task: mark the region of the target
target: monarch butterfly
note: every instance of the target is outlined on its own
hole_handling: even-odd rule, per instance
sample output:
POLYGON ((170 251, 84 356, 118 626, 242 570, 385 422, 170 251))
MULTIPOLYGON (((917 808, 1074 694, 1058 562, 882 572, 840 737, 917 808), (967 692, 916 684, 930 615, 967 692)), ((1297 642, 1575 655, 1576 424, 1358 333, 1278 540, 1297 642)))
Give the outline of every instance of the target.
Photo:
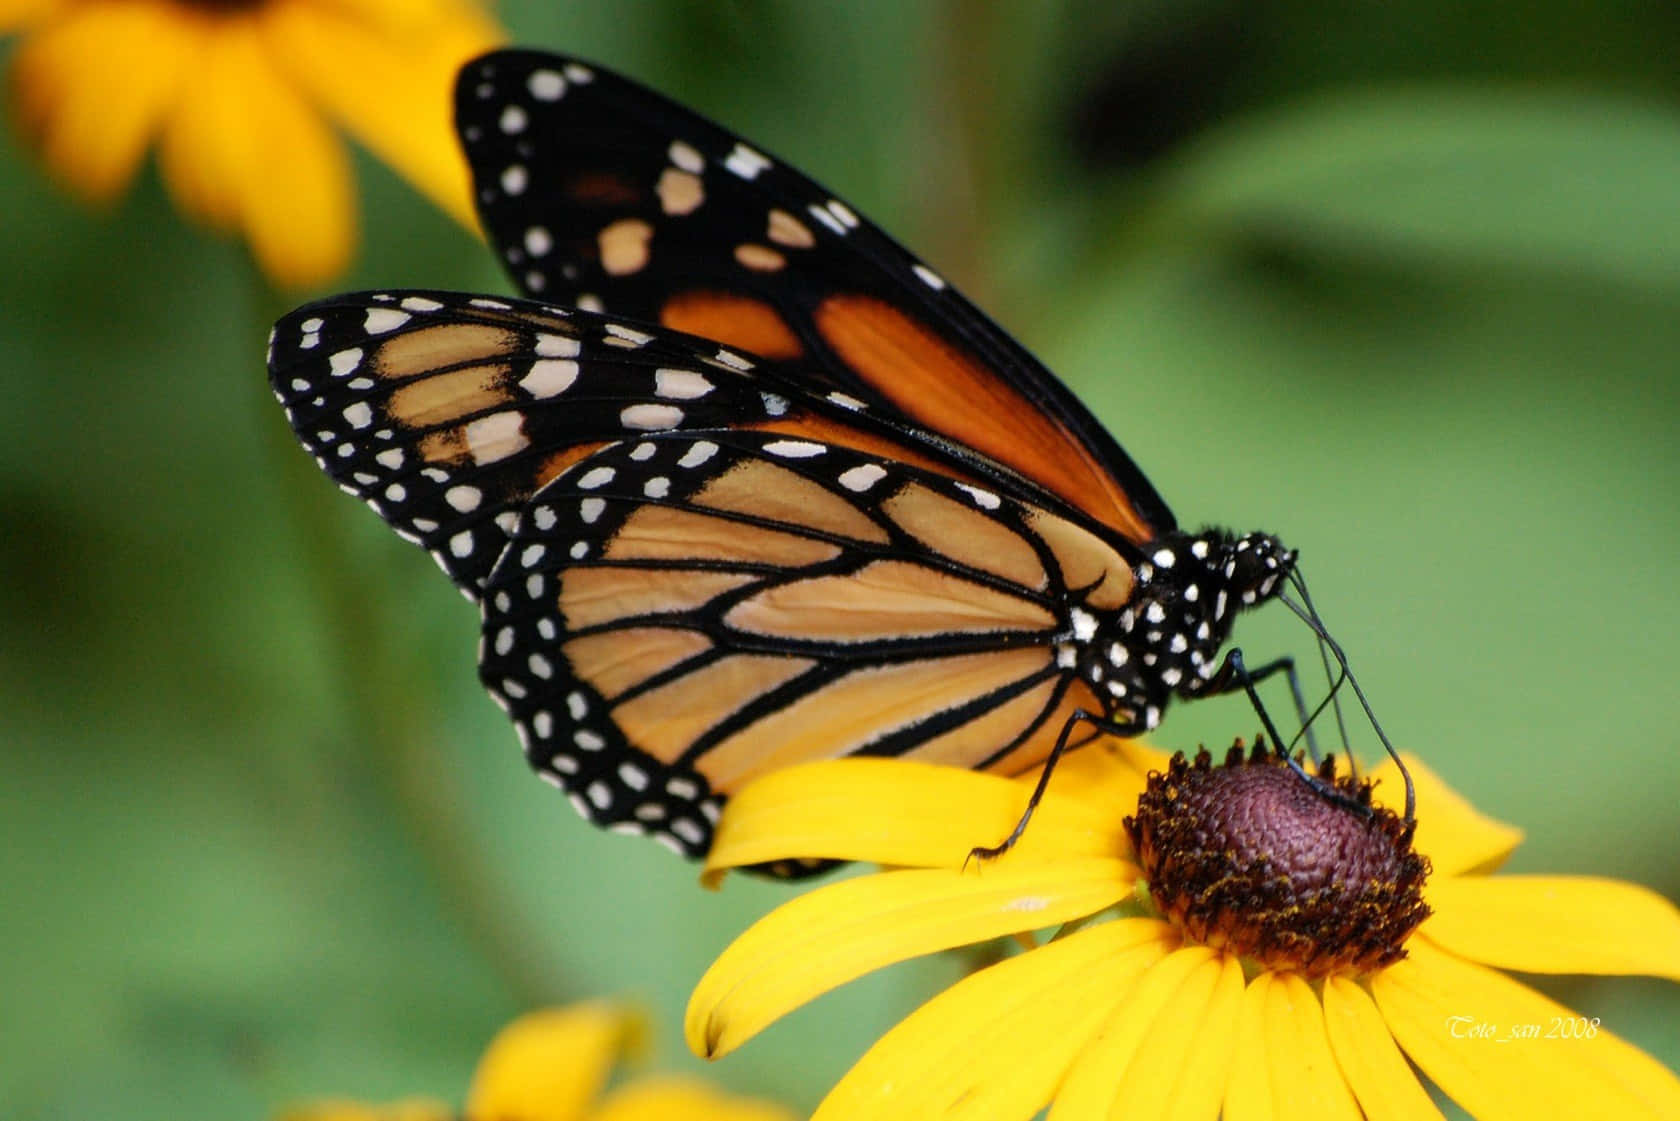
POLYGON ((1014 774, 1043 761, 1083 717, 1120 733, 1154 729, 1166 704, 1248 684, 1219 660, 1236 614, 1278 594, 1296 558, 1269 533, 1186 532, 1118 444, 1055 377, 940 277, 826 190, 712 123, 623 77, 573 59, 509 49, 469 62, 456 81, 456 119, 486 231, 528 300, 427 291, 353 293, 301 307, 278 322, 268 349, 271 381, 298 437, 333 479, 430 554, 482 613, 480 677, 515 723, 530 763, 595 824, 654 837, 689 857, 705 854, 722 800, 754 776, 805 759, 852 754, 896 755, 1014 774))

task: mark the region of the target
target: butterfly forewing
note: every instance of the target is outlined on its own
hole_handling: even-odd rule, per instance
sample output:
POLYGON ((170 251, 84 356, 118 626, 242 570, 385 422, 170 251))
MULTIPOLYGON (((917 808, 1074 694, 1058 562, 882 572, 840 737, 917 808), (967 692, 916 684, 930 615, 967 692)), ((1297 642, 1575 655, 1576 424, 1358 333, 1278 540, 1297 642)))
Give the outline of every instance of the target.
POLYGON ((698 115, 610 71, 540 52, 503 50, 464 67, 456 89, 457 123, 472 167, 480 215, 517 285, 541 298, 598 307, 722 341, 775 363, 815 391, 843 390, 1007 466, 1135 543, 1152 540, 1175 525, 1168 508, 1111 437, 1054 376, 941 278, 826 189, 698 115))
POLYGON ((669 432, 613 443, 573 466, 536 495, 486 589, 481 674, 516 721, 533 765, 566 788, 584 813, 599 823, 650 832, 689 853, 704 852, 717 802, 756 775, 803 760, 861 753, 888 754, 1014 773, 1043 758, 1073 708, 1099 705, 1075 675, 1061 644, 1072 602, 1122 602, 1130 591, 1131 569, 1119 555, 1057 515, 955 478, 848 448, 764 432, 737 430, 710 434, 669 432))
POLYGON ((634 432, 768 424, 794 431, 813 426, 812 405, 833 417, 822 429, 867 444, 872 437, 852 429, 871 422, 852 404, 808 400, 793 390, 751 374, 753 362, 723 346, 591 314, 522 301, 439 292, 355 293, 307 305, 278 322, 270 346, 271 382, 299 438, 333 480, 368 503, 402 535, 429 549, 459 587, 475 600, 525 503, 539 487, 604 443, 634 432))

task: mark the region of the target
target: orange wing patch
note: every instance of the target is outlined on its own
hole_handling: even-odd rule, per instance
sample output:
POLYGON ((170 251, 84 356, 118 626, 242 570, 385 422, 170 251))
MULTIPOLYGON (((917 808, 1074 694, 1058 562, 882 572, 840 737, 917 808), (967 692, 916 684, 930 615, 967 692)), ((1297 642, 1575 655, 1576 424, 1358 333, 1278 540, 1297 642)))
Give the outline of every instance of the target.
POLYGON ((797 359, 804 351, 800 341, 776 309, 768 303, 750 297, 719 291, 688 291, 677 294, 666 301, 660 313, 660 320, 665 326, 709 339, 773 360, 797 359))
POLYGON ((909 534, 933 550, 971 568, 992 573, 1027 589, 1041 591, 1047 587, 1046 575, 1036 553, 1026 541, 1000 522, 918 483, 912 483, 881 504, 884 511, 909 534))
POLYGON ((522 342, 522 333, 490 325, 440 324, 395 335, 380 345, 371 366, 379 376, 394 379, 433 374, 461 362, 508 356, 516 352, 522 342))
MULTIPOLYGON (((1057 705, 1021 745, 993 763, 988 769, 996 774, 1020 775, 1039 765, 1047 758, 1062 730, 1075 710, 1083 708, 1086 712, 1097 713, 1104 711, 1098 699, 1083 682, 1074 682, 1066 691, 1057 705)), ((1004 741, 991 744, 994 750, 1003 746, 1004 741)))
POLYGON ((872 297, 851 294, 831 296, 818 305, 813 318, 817 331, 843 361, 906 414, 918 422, 1017 471, 1142 544, 1156 535, 1118 484, 1075 438, 979 363, 891 305, 872 297))
POLYGON ((1134 585, 1134 573, 1128 562, 1110 546, 1088 531, 1044 510, 1034 508, 1029 511, 1026 520, 1029 527, 1050 549, 1060 569, 1066 586, 1072 589, 1090 589, 1085 598, 1086 605, 1097 609, 1118 610, 1129 599, 1134 585))
POLYGON ((701 633, 676 628, 648 626, 600 633, 573 639, 564 643, 562 650, 579 678, 587 682, 606 698, 614 698, 654 676, 710 649, 711 642, 701 633))
POLYGON ((743 654, 721 658, 677 679, 617 705, 612 713, 621 730, 639 747, 670 765, 675 763, 700 735, 751 701, 811 668, 815 663, 808 659, 743 654))
POLYGON ((1057 622, 1051 611, 1026 600, 910 561, 882 560, 868 564, 855 573, 816 577, 774 585, 735 605, 725 615, 725 623, 740 631, 765 636, 819 641, 858 642, 959 633, 980 634, 1010 631, 1053 632, 1057 622))
MULTIPOLYGON (((1012 742, 1040 717, 1054 698, 1059 682, 1054 679, 1047 679, 1018 696, 959 726, 927 741, 906 753, 905 757, 919 761, 971 768, 1012 742)), ((1005 760, 1013 764, 1023 752, 1018 748, 1005 760)))
POLYGON ((394 390, 389 396, 386 408, 392 419, 410 429, 421 429, 450 423, 470 415, 502 406, 513 400, 513 395, 504 383, 509 369, 504 365, 478 365, 413 381, 394 390))
POLYGON ((701 755, 694 764, 717 791, 731 792, 757 775, 809 760, 835 757, 859 750, 886 733, 909 726, 1043 671, 1050 663, 1050 653, 1042 647, 876 665, 858 669, 764 717, 701 755))
POLYGON ((703 606, 715 597, 755 580, 751 573, 723 573, 676 569, 654 569, 625 566, 579 566, 565 570, 561 578, 558 606, 569 629, 580 630, 639 616, 690 611, 703 606))
POLYGON ((609 541, 604 556, 614 561, 678 560, 728 561, 793 567, 820 562, 838 555, 839 547, 803 536, 682 509, 646 505, 636 510, 609 541))
POLYGON ((805 528, 824 534, 883 545, 889 542, 888 534, 865 514, 827 489, 783 467, 760 460, 750 460, 739 463, 691 497, 694 504, 718 510, 735 512, 805 528))

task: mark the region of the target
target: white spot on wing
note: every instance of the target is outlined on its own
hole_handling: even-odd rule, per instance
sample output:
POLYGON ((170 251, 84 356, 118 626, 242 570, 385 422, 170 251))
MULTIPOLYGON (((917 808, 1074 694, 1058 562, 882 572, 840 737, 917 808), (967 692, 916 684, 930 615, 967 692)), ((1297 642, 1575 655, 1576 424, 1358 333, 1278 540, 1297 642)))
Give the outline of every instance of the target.
POLYGON ((824 445, 807 441, 795 440, 774 440, 763 445, 763 451, 768 454, 785 458, 808 458, 821 455, 827 450, 824 445))
POLYGON ((668 149, 668 157, 673 165, 683 171, 696 174, 702 171, 704 164, 703 156, 694 148, 682 140, 672 141, 668 149))
POLYGON ((840 484, 853 492, 864 492, 887 475, 886 470, 877 464, 863 464, 848 469, 840 474, 839 479, 840 484))
POLYGON ((661 368, 655 372, 655 394, 662 398, 681 400, 696 399, 704 396, 713 389, 713 384, 701 374, 692 370, 661 368))
POLYGON ((678 461, 678 465, 685 468, 692 468, 700 466, 712 458, 719 449, 718 445, 710 441, 699 441, 689 448, 678 461))
POLYGON ((394 308, 369 308, 364 319, 364 330, 370 334, 381 334, 394 330, 409 321, 411 317, 408 313, 394 308))
POLYGON ((610 323, 605 325, 607 335, 639 347, 651 341, 652 336, 617 323, 610 323))
POLYGON ((831 213, 823 206, 812 204, 807 209, 809 214, 836 234, 843 236, 846 232, 846 227, 831 213))
POLYGON ((575 357, 580 353, 581 345, 577 339, 565 336, 544 333, 537 335, 534 347, 535 353, 542 357, 559 358, 575 357))
POLYGON ((363 358, 364 353, 361 348, 351 348, 334 353, 329 359, 329 365, 331 374, 336 377, 343 377, 347 376, 358 368, 363 358))
POLYGON ((523 431, 523 415, 516 412, 504 412, 479 418, 464 426, 463 431, 468 448, 476 464, 481 465, 500 461, 524 449, 530 443, 523 431))
POLYGON ((576 381, 579 373, 579 363, 570 359, 540 359, 532 363, 531 369, 519 383, 522 388, 533 397, 548 398, 562 393, 576 381))
POLYGON ((563 96, 566 90, 566 80, 559 72, 548 69, 541 69, 531 73, 527 80, 527 87, 533 97, 540 101, 553 102, 563 96))
POLYGON ((1097 632, 1097 621, 1090 613, 1080 608, 1071 608, 1070 615, 1071 625, 1075 639, 1081 642, 1089 642, 1097 632))
POLYGON ((623 408, 620 413, 620 422, 624 427, 635 430, 661 430, 673 428, 681 424, 684 416, 683 410, 673 405, 639 403, 623 408))
POLYGON ((747 180, 752 180, 765 169, 771 166, 771 160, 742 143, 737 143, 724 162, 724 166, 735 175, 747 180))

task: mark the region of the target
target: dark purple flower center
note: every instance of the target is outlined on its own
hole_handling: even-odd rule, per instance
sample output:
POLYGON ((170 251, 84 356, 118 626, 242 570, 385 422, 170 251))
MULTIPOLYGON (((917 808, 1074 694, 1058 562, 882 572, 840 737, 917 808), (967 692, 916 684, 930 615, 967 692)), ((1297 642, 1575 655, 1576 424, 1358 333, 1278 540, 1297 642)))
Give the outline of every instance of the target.
POLYGON ((1205 749, 1191 762, 1176 754, 1165 774, 1152 773, 1135 816, 1125 819, 1155 902, 1168 919, 1192 940, 1232 951, 1268 969, 1291 970, 1309 977, 1370 973, 1405 957, 1404 942, 1429 913, 1421 894, 1430 866, 1411 846, 1415 824, 1372 804, 1370 783, 1335 777, 1333 759, 1327 759, 1311 783, 1260 742, 1246 755, 1239 740, 1219 768, 1205 749))

